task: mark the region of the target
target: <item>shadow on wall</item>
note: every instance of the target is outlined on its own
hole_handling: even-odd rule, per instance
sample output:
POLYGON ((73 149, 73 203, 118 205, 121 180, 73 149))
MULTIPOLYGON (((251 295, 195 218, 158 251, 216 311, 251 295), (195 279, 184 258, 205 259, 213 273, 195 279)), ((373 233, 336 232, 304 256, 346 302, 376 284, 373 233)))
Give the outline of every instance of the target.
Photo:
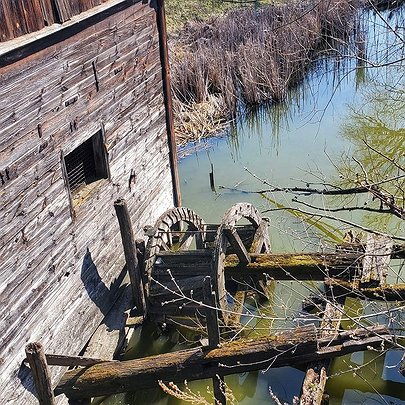
MULTIPOLYGON (((125 271, 122 271, 109 288, 104 283, 92 258, 89 248, 88 247, 83 260, 81 271, 81 279, 89 297, 99 309, 103 315, 105 317, 111 309, 115 302, 118 295, 117 293, 125 275, 125 271)), ((109 330, 116 330, 120 328, 121 324, 121 319, 106 319, 106 325, 109 330)))
MULTIPOLYGON (((81 280, 89 297, 98 308, 104 317, 106 316, 113 306, 120 295, 119 290, 126 273, 125 267, 111 285, 109 288, 105 285, 92 258, 89 248, 88 247, 83 259, 80 275, 81 280)), ((25 389, 36 397, 37 396, 30 369, 26 364, 22 363, 17 373, 17 377, 25 389)), ((106 318, 105 323, 109 331, 116 330, 120 330, 122 326, 122 319, 118 316, 106 318)), ((125 309, 130 309, 129 307, 125 309)))

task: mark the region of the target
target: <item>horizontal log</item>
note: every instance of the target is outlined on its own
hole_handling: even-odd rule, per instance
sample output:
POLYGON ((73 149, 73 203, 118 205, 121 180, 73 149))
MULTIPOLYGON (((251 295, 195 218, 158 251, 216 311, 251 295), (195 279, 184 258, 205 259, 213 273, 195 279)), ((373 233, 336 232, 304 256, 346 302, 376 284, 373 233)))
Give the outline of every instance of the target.
POLYGON ((130 361, 101 363, 90 367, 77 369, 69 371, 65 374, 55 389, 55 395, 65 394, 71 398, 86 398, 156 387, 158 380, 181 382, 185 380, 191 380, 211 378, 217 374, 224 375, 239 373, 247 371, 263 369, 267 367, 278 367, 293 364, 304 363, 342 355, 362 350, 366 350, 368 346, 377 347, 384 341, 389 340, 388 330, 381 326, 344 332, 333 338, 316 339, 316 329, 311 325, 306 327, 266 337, 246 339, 226 343, 213 350, 198 348, 152 356, 130 361))
MULTIPOLYGON (((366 244, 347 243, 345 244, 341 244, 336 246, 336 249, 340 252, 352 252, 354 251, 365 252, 366 246, 366 244)), ((392 247, 391 258, 394 259, 404 259, 405 257, 405 245, 403 244, 394 244, 392 247)))
POLYGON ((405 301, 405 283, 395 284, 385 284, 378 287, 370 287, 360 288, 358 282, 349 282, 342 280, 330 279, 326 279, 325 284, 333 288, 334 295, 350 295, 359 298, 368 298, 374 300, 399 301, 405 301))
POLYGON ((48 365, 55 366, 77 367, 78 366, 89 366, 101 363, 107 361, 112 361, 110 360, 105 360, 96 358, 92 358, 79 356, 68 356, 64 355, 46 354, 46 357, 48 365))
POLYGON ((304 280, 315 280, 322 281, 326 277, 350 278, 356 274, 356 271, 360 270, 361 260, 364 255, 361 253, 331 253, 325 254, 311 253, 307 254, 304 253, 300 254, 251 254, 251 263, 245 265, 241 263, 236 255, 227 256, 225 262, 225 272, 226 278, 230 278, 238 280, 243 280, 245 276, 265 274, 267 277, 279 280, 289 280, 293 279, 304 280))

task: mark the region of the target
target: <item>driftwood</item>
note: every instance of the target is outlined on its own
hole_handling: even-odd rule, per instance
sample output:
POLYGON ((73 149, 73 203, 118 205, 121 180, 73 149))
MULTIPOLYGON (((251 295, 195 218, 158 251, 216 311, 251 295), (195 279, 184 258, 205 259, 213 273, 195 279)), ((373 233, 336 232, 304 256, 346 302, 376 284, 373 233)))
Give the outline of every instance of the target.
POLYGON ((328 338, 317 339, 316 332, 314 326, 309 326, 271 336, 254 339, 247 339, 226 343, 215 349, 196 348, 183 351, 158 355, 145 358, 120 362, 106 362, 89 367, 72 370, 66 373, 59 383, 55 390, 56 396, 63 393, 72 398, 86 398, 155 387, 158 380, 179 382, 189 380, 212 378, 218 374, 225 375, 266 368, 316 361, 367 349, 369 347, 379 347, 382 341, 387 341, 391 338, 386 328, 381 326, 343 332, 332 339, 328 338))

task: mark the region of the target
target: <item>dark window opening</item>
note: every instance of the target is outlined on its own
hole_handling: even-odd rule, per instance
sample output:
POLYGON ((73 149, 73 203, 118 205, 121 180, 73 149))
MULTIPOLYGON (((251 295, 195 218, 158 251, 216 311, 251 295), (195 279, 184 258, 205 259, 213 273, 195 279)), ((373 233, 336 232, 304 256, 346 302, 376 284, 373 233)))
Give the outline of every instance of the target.
POLYGON ((64 162, 69 189, 73 199, 75 198, 77 194, 88 185, 109 177, 108 163, 104 145, 104 140, 103 131, 101 130, 83 143, 70 153, 64 157, 64 162))

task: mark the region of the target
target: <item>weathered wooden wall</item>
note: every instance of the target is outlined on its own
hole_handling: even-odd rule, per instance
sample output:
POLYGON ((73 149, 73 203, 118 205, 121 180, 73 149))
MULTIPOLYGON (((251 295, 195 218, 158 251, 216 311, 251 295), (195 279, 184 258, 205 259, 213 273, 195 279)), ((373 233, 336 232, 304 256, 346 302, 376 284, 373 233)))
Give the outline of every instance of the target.
MULTIPOLYGON (((31 341, 41 341, 49 353, 77 354, 113 303, 118 283, 114 283, 122 270, 124 262, 119 230, 113 207, 114 200, 120 196, 127 200, 134 227, 139 232, 145 224, 153 224, 158 216, 174 204, 166 128, 156 11, 148 5, 132 1, 126 8, 62 41, 0 69, 0 312, 0 403, 35 403, 29 373, 21 363, 24 357, 24 346, 31 341), (76 219, 72 220, 67 189, 62 176, 61 153, 67 154, 100 129, 103 124, 105 128, 111 179, 103 181, 75 211, 76 219)), ((62 370, 53 368, 55 382, 62 370)))

